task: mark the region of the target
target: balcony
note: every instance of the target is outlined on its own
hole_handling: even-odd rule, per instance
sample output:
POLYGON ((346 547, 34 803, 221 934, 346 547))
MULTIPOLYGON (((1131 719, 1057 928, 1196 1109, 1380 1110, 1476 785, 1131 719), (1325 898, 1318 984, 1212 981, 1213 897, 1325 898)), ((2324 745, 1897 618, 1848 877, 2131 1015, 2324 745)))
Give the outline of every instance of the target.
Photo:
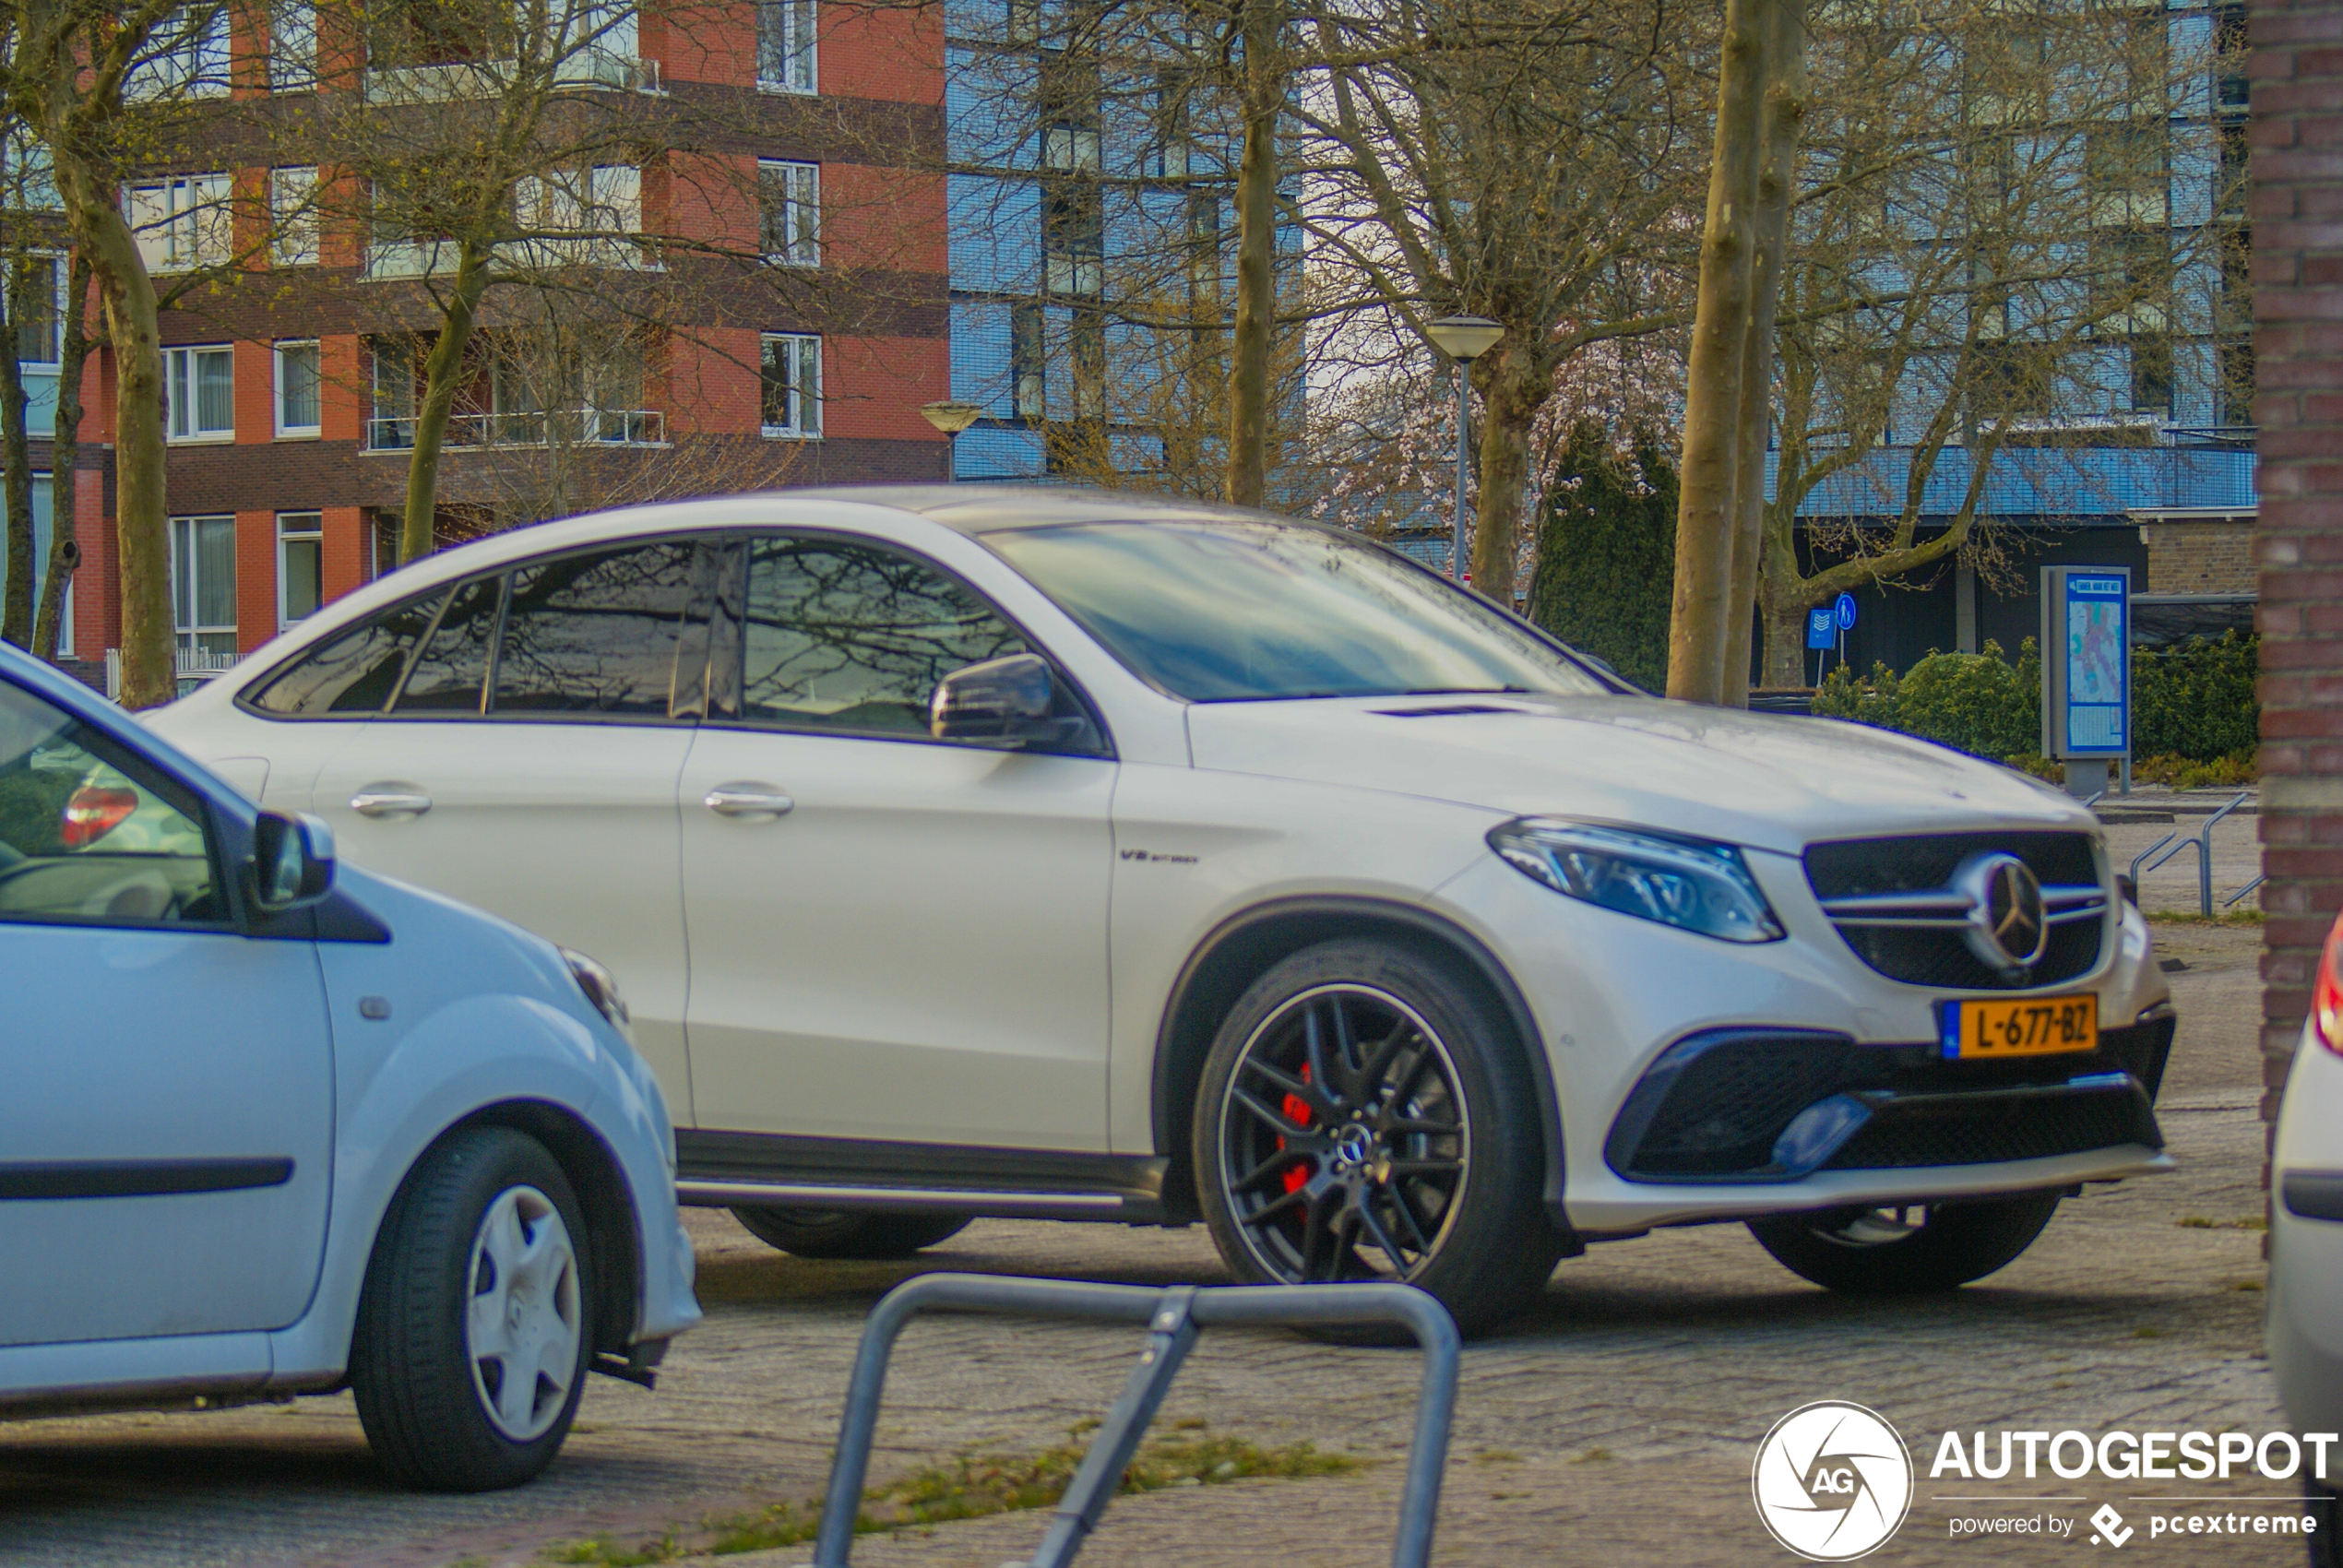
MULTIPOLYGON (((654 447, 666 445, 662 410, 585 409, 565 410, 460 413, 450 416, 442 445, 450 450, 504 447, 538 448, 563 445, 621 447, 654 447)), ((413 448, 416 420, 410 415, 370 419, 367 423, 367 450, 382 452, 410 451, 413 448)))
MULTIPOLYGON (((485 100, 500 96, 516 77, 517 62, 507 57, 398 67, 369 68, 364 74, 363 91, 368 101, 387 104, 419 104, 485 100)), ((590 44, 559 62, 555 68, 556 86, 657 94, 662 91, 660 62, 628 53, 590 44)))

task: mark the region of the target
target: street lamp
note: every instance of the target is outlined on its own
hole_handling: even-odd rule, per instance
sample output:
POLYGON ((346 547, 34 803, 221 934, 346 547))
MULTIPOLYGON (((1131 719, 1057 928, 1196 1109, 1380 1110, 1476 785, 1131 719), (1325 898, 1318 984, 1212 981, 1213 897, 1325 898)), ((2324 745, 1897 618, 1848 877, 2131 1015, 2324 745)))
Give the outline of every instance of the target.
POLYGON ((947 437, 947 482, 957 481, 956 437, 977 421, 984 411, 980 405, 947 399, 922 404, 920 411, 931 425, 947 437))
POLYGON ((1470 315, 1451 315, 1431 321, 1424 330, 1434 346, 1456 363, 1458 420, 1457 473, 1453 529, 1451 578, 1460 583, 1464 580, 1465 514, 1469 458, 1469 364, 1490 350, 1504 335, 1505 326, 1491 319, 1470 315))

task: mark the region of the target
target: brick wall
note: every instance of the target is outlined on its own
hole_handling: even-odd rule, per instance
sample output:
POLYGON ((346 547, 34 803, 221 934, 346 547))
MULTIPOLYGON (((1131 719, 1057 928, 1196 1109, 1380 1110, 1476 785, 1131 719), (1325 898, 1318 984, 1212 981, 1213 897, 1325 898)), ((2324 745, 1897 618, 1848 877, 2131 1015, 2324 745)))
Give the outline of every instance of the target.
POLYGON ((2264 1115, 2273 1117, 2304 1016, 2320 944, 2343 898, 2343 5, 2334 0, 2256 0, 2251 15, 2253 270, 2260 445, 2258 531, 2262 686, 2261 824, 2265 865, 2264 1115))
POLYGON ((2243 521, 2171 520, 2142 525, 2140 537, 2149 554, 2146 584, 2136 591, 2161 594, 2252 593, 2256 587, 2252 523, 2243 521))

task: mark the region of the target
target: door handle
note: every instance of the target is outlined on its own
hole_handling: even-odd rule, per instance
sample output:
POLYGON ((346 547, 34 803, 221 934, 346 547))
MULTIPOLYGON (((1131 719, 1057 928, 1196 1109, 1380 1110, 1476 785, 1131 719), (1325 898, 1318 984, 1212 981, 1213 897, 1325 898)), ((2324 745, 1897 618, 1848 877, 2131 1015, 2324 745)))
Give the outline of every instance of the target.
POLYGON ((431 811, 434 802, 430 794, 413 786, 376 785, 363 789, 351 799, 350 807, 359 814, 372 818, 409 815, 420 816, 431 811))
POLYGON ((713 787, 704 798, 705 807, 720 815, 743 818, 778 817, 791 812, 796 804, 791 796, 772 785, 755 782, 732 782, 713 787))

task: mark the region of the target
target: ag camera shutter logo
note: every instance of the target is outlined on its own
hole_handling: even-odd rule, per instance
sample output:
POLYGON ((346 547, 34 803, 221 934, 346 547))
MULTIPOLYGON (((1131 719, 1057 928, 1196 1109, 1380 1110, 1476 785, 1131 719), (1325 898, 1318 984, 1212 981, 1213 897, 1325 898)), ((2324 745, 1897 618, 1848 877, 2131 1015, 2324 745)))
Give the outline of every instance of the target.
POLYGON ((1777 1422, 1759 1445, 1753 1471, 1753 1493, 1760 1519, 1780 1545, 1811 1562, 1838 1562, 1863 1557, 1889 1539, 1904 1521, 1913 1492, 1913 1467, 1905 1443, 1889 1423, 1866 1407, 1840 1401, 1820 1401, 1799 1408, 1777 1422))

